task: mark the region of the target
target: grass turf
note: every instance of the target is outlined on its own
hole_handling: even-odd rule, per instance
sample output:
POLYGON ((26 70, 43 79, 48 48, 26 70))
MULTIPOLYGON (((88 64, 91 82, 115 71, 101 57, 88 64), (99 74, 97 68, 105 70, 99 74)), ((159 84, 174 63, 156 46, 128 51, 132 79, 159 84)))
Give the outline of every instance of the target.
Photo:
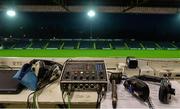
POLYGON ((180 50, 0 50, 0 57, 106 57, 104 58, 113 57, 119 57, 134 56, 138 58, 180 58, 180 50))

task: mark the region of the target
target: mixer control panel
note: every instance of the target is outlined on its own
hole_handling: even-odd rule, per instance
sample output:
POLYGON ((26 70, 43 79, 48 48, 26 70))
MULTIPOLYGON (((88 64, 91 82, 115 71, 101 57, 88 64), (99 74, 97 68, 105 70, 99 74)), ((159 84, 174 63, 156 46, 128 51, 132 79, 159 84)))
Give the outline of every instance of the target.
POLYGON ((107 88, 107 79, 106 68, 103 60, 73 60, 66 62, 66 63, 64 67, 63 72, 62 74, 60 84, 61 82, 61 89, 66 91, 71 89, 67 89, 70 88, 72 89, 70 90, 97 90, 99 88, 107 88))

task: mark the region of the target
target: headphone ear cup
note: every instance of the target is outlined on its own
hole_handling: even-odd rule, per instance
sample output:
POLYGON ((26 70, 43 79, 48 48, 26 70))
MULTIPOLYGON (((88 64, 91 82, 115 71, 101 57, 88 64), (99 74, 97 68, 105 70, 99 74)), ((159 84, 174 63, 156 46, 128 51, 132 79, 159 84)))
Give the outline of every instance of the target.
POLYGON ((44 75, 44 80, 46 80, 46 82, 49 82, 51 76, 52 70, 52 69, 49 65, 46 69, 46 73, 44 75))
POLYGON ((58 65, 56 64, 52 66, 52 71, 50 80, 55 80, 59 78, 61 74, 61 71, 58 65))
POLYGON ((171 95, 168 94, 168 90, 166 86, 162 85, 161 85, 159 89, 159 99, 162 103, 167 104, 169 103, 169 96, 171 95))
POLYGON ((38 76, 38 80, 42 79, 44 76, 46 72, 45 71, 45 63, 42 61, 38 61, 39 67, 38 76))

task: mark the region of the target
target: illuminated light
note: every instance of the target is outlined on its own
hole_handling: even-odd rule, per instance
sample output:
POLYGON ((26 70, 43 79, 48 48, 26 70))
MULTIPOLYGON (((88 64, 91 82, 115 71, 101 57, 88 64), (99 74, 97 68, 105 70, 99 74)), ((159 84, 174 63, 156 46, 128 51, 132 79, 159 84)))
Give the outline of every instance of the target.
POLYGON ((95 16, 96 15, 95 11, 91 10, 89 11, 88 11, 87 15, 91 18, 95 16))
POLYGON ((12 17, 16 16, 16 12, 13 10, 7 10, 6 14, 11 17, 12 17))

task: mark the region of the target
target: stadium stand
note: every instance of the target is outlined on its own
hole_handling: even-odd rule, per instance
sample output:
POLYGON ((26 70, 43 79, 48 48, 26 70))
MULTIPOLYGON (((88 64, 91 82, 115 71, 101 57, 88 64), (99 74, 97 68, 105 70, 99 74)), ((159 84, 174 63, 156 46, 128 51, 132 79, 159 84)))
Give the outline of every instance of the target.
POLYGON ((31 43, 33 44, 27 49, 44 49, 48 42, 49 41, 43 40, 44 41, 40 40, 35 40, 31 43))
POLYGON ((142 41, 141 44, 143 45, 144 49, 149 50, 155 50, 157 48, 156 44, 152 41, 142 41))
POLYGON ((47 49, 59 49, 62 44, 63 43, 57 40, 53 40, 55 41, 49 41, 48 44, 47 49))
POLYGON ((3 46, 2 44, 3 47, 1 48, 6 49, 13 49, 13 48, 15 45, 16 41, 12 40, 6 40, 8 41, 4 41, 2 42, 3 46))
POLYGON ((2 42, 0 42, 0 49, 2 49, 3 45, 2 47, 2 42))
POLYGON ((79 49, 94 49, 94 42, 92 41, 81 41, 79 47, 79 49))
POLYGON ((112 41, 110 42, 113 49, 126 49, 125 44, 124 46, 124 41, 112 41))
POLYGON ((96 47, 96 49, 111 49, 109 42, 110 41, 95 41, 96 47))
POLYGON ((80 40, 82 41, 74 40, 33 40, 31 41, 27 40, 13 39, 10 39, 6 40, 1 40, 0 49, 131 49, 142 50, 140 49, 153 50, 159 49, 168 50, 175 50, 180 49, 180 42, 174 42, 172 43, 167 41, 161 42, 163 41, 158 42, 152 41, 136 41, 112 40, 108 41, 98 40, 92 39, 94 40, 80 40))
POLYGON ((171 44, 173 43, 167 42, 158 42, 157 44, 162 48, 160 49, 171 50, 176 50, 177 48, 176 47, 171 44))
POLYGON ((180 42, 176 42, 172 44, 178 48, 176 49, 180 49, 180 42))
POLYGON ((25 49, 32 43, 28 40, 20 40, 16 41, 16 43, 14 47, 14 49, 25 49))
POLYGON ((125 44, 127 44, 128 48, 131 49, 142 49, 141 45, 140 45, 139 41, 126 41, 125 44))
POLYGON ((63 44, 62 49, 77 49, 78 43, 78 41, 63 41, 63 44))

